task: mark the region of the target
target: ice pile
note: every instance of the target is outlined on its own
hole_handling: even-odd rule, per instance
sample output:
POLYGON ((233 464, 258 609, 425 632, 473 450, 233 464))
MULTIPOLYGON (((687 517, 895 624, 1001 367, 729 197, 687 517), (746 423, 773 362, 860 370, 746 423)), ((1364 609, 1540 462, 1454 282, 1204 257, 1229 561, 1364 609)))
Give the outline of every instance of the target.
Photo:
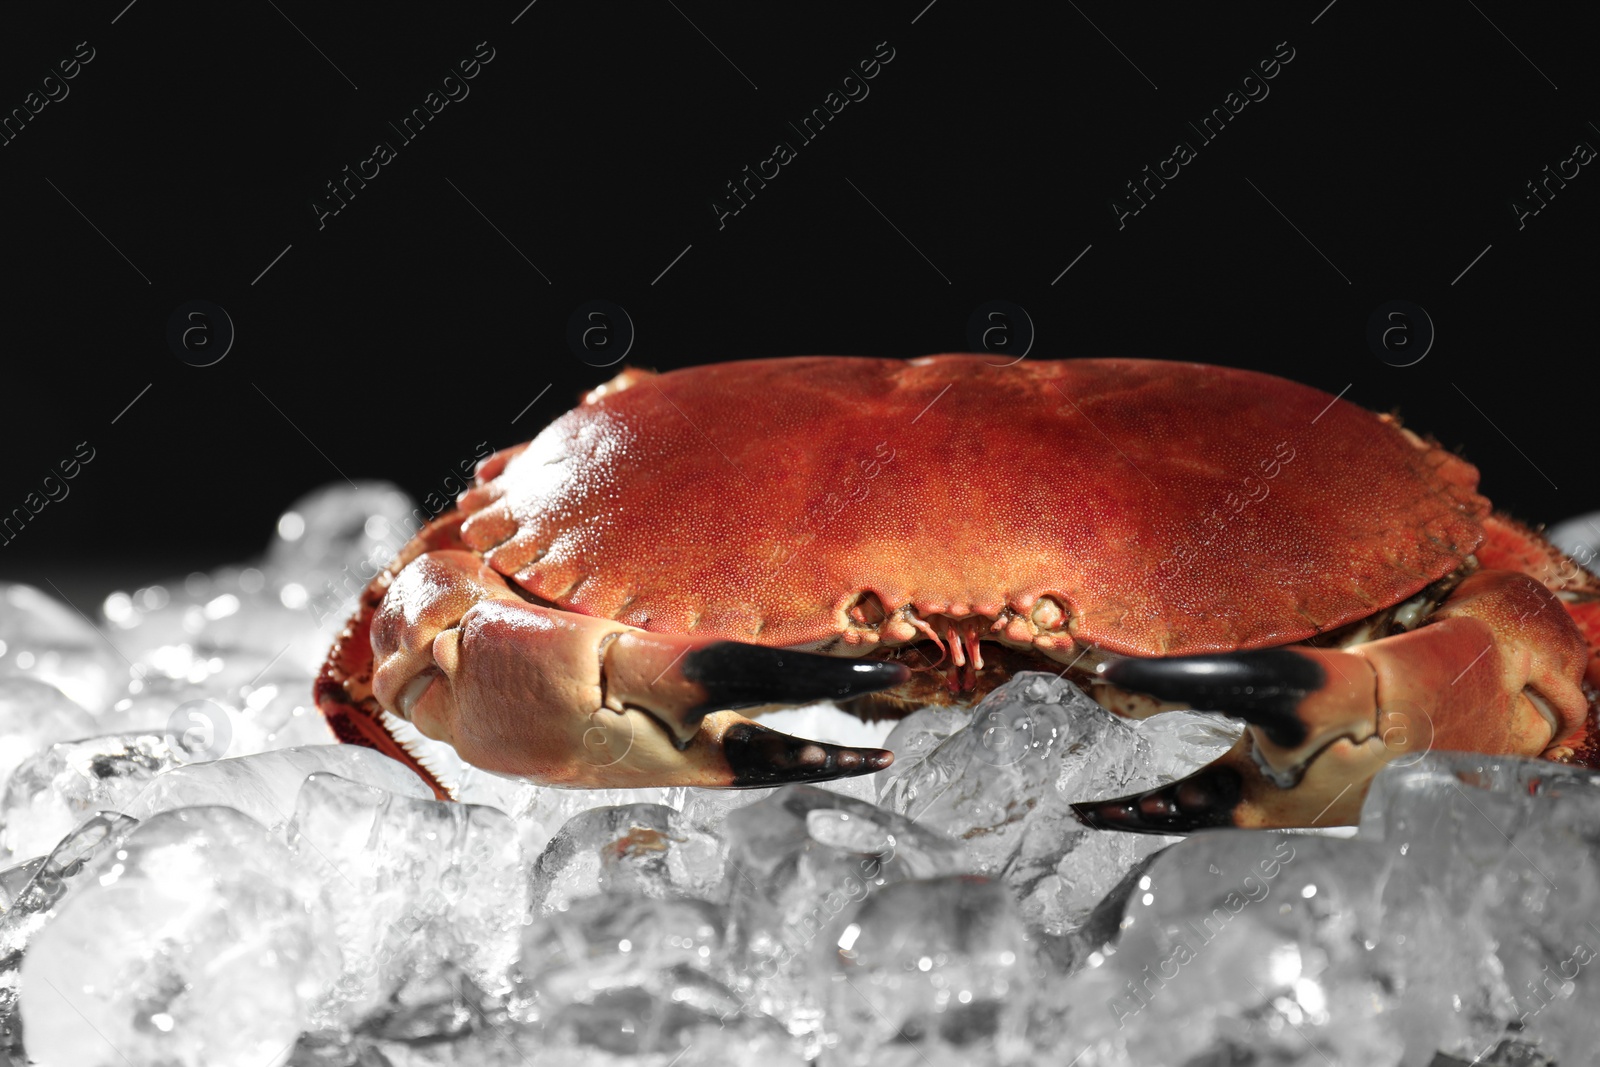
POLYGON ((886 729, 824 706, 781 713, 780 729, 844 743, 887 744, 898 756, 889 773, 813 787, 737 791, 548 789, 456 766, 461 803, 439 803, 407 769, 365 749, 334 745, 310 700, 312 672, 363 585, 414 529, 420 513, 392 486, 337 486, 295 504, 262 561, 107 597, 99 624, 30 586, 0 586, 0 1049, 9 1064, 362 1067, 575 1063, 588 1065, 1061 1063, 1091 1066, 1254 1064, 1542 1065, 1589 1062, 1600 1032, 1600 775, 1539 762, 1438 753, 1386 770, 1370 790, 1355 837, 1218 831, 1179 840, 1087 831, 1070 815, 1072 802, 1126 794, 1182 776, 1230 747, 1238 724, 1180 711, 1137 722, 1116 718, 1052 674, 1020 674, 971 711, 928 707, 886 729))
POLYGON ((1075 1007, 1057 1034, 1085 1064, 1210 1063, 1251 1055, 1270 1063, 1546 1064, 1588 1061, 1600 1035, 1592 964, 1600 955, 1600 929, 1593 924, 1600 899, 1600 776, 1534 761, 1434 752, 1411 766, 1382 771, 1365 803, 1360 834, 1353 839, 1230 831, 1198 835, 1162 854, 1132 889, 1115 943, 1102 946, 1054 994, 1075 1007))

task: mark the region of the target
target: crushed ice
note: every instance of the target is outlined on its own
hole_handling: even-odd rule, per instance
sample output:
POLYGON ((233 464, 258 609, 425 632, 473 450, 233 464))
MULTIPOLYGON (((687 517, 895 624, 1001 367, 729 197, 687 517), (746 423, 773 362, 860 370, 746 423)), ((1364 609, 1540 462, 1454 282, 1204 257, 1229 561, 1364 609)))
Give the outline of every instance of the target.
POLYGON ((391 485, 323 488, 286 511, 262 561, 107 597, 96 621, 29 585, 0 585, 0 1050, 8 1064, 359 1067, 468 1064, 942 1064, 1050 1062, 1095 1067, 1159 1064, 1544 1064, 1584 1062, 1600 1041, 1600 775, 1533 761, 1438 753, 1384 772, 1370 793, 1355 837, 1221 831, 1180 839, 1085 831, 1070 815, 1071 802, 1129 793, 1177 778, 1227 750, 1238 725, 1181 711, 1138 722, 1116 718, 1052 674, 1020 674, 972 711, 928 707, 894 724, 864 724, 827 705, 779 713, 781 730, 849 744, 887 744, 898 762, 880 776, 777 790, 554 790, 474 771, 441 749, 434 758, 459 772, 461 804, 440 803, 403 767, 367 750, 335 745, 310 699, 311 676, 363 584, 415 527, 413 503, 391 485))

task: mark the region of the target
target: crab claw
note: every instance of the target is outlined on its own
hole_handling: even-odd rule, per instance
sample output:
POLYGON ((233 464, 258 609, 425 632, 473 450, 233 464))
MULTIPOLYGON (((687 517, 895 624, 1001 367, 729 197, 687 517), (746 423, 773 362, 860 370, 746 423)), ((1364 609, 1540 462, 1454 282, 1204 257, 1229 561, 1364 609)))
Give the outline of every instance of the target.
POLYGON ((1333 814, 1338 822, 1354 816, 1365 791, 1352 788, 1373 775, 1385 758, 1383 738, 1377 737, 1376 677, 1371 666, 1358 654, 1301 647, 1292 647, 1157 659, 1115 659, 1100 666, 1100 677, 1116 686, 1244 720, 1250 726, 1231 752, 1184 779, 1133 796, 1073 806, 1080 820, 1096 828, 1168 834, 1221 826, 1311 825, 1333 814), (1336 808, 1354 791, 1353 803, 1336 808))
POLYGON ((1484 570, 1465 578, 1424 627, 1338 650, 1297 646, 1211 655, 1111 662, 1100 671, 1104 682, 1243 719, 1250 725, 1232 750, 1186 779, 1134 796, 1073 806, 1080 820, 1092 826, 1153 833, 1178 833, 1215 826, 1306 828, 1355 822, 1370 782, 1386 764, 1415 760, 1432 748, 1532 757, 1561 751, 1562 741, 1583 730, 1591 709, 1582 685, 1589 654, 1587 643, 1559 600, 1537 581, 1518 573, 1484 570))
POLYGON ((820 781, 875 772, 889 766, 894 756, 886 750, 852 748, 791 737, 733 713, 735 709, 847 699, 899 685, 909 678, 909 669, 895 662, 854 660, 725 640, 708 641, 633 630, 620 635, 606 648, 605 665, 608 698, 626 708, 644 711, 666 730, 683 760, 699 775, 710 774, 716 781, 692 783, 749 787, 820 781))
POLYGON ((410 722, 425 736, 452 745, 463 760, 483 769, 552 785, 585 787, 706 786, 741 787, 817 781, 869 773, 889 766, 893 754, 794 738, 756 724, 731 709, 847 698, 901 684, 910 674, 901 664, 840 658, 697 636, 649 632, 610 620, 528 602, 470 552, 440 551, 422 555, 396 575, 372 621, 373 696, 379 706, 410 722))

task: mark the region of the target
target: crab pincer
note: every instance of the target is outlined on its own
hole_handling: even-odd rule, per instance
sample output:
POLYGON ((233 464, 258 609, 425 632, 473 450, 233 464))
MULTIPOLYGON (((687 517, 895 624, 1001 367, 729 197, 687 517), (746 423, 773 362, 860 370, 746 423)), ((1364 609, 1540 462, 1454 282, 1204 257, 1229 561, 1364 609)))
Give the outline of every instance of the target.
MULTIPOLYGON (((371 621, 372 705, 410 722, 427 738, 450 744, 464 760, 487 770, 553 785, 584 787, 704 786, 743 787, 817 781, 869 773, 890 765, 892 754, 795 738, 759 725, 737 713, 737 709, 850 698, 902 683, 909 672, 896 663, 850 660, 716 639, 652 633, 614 622, 528 602, 475 555, 457 548, 424 552, 397 571, 371 621)), ((397 745, 391 754, 409 763, 442 793, 442 784, 409 752, 397 745)))
POLYGON ((1583 681, 1591 649, 1557 596, 1528 575, 1505 570, 1479 570, 1456 585, 1423 627, 1336 650, 1298 646, 1171 658, 1118 658, 1100 665, 1100 678, 1125 689, 1244 720, 1248 728, 1232 751, 1185 779, 1134 796, 1073 806, 1080 819, 1093 827, 1151 833, 1177 833, 1218 826, 1250 827, 1339 825, 1355 821, 1367 785, 1385 764, 1416 759, 1429 748, 1568 757, 1564 740, 1585 734, 1593 711, 1583 681))

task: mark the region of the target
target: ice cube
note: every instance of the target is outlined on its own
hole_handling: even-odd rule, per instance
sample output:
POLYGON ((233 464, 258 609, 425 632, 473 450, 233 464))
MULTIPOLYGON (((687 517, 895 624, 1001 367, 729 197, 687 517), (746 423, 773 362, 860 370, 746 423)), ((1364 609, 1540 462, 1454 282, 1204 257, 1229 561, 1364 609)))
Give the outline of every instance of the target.
POLYGON ((720 837, 690 824, 676 810, 654 803, 595 808, 575 816, 563 826, 533 864, 532 889, 534 907, 544 912, 565 910, 573 899, 601 892, 627 892, 657 898, 686 896, 726 900, 725 870, 728 847, 720 837))
POLYGON ((1600 512, 1591 512, 1553 525, 1545 533, 1546 539, 1559 548, 1592 573, 1600 575, 1600 512))
POLYGON ((1099 902, 1080 926, 1065 935, 1049 934, 1036 929, 1031 932, 1037 944, 1036 957, 1041 968, 1057 976, 1065 976, 1077 972, 1093 954, 1104 952, 1120 935, 1124 913, 1131 898, 1143 892, 1140 884, 1147 885, 1149 869, 1161 852, 1156 852, 1135 863, 1111 891, 1099 902))
POLYGON ((356 1018, 409 981, 448 962, 458 966, 480 986, 492 992, 508 989, 507 974, 528 909, 528 889, 515 827, 505 814, 493 808, 405 796, 327 773, 313 773, 301 787, 286 838, 297 857, 320 874, 330 891, 345 970, 335 997, 318 1011, 325 1020, 356 1018))
POLYGON ((880 748, 897 724, 891 720, 866 721, 845 711, 832 702, 820 702, 807 705, 781 708, 759 714, 760 724, 791 735, 846 746, 880 748))
POLYGON ((92 733, 101 735, 163 732, 179 706, 189 699, 205 699, 206 690, 183 683, 164 679, 157 680, 152 678, 139 686, 138 694, 120 696, 112 705, 95 717, 97 727, 92 733))
POLYGON ((112 592, 100 606, 106 627, 118 648, 139 664, 141 677, 162 676, 201 683, 227 668, 234 675, 230 684, 238 684, 273 663, 289 664, 303 670, 314 670, 325 653, 333 632, 331 621, 317 618, 301 595, 285 598, 281 590, 266 584, 266 577, 259 569, 230 567, 125 592, 112 592))
POLYGON ((245 724, 244 736, 239 740, 239 755, 303 746, 332 744, 337 742, 326 720, 312 699, 313 676, 298 672, 280 671, 267 674, 238 694, 242 704, 240 712, 245 724))
POLYGON ((345 1028, 315 1030, 302 1034, 288 1062, 291 1067, 524 1067, 539 1054, 521 1048, 497 1004, 456 967, 447 964, 428 973, 415 975, 353 1031, 345 1028), (494 1041, 484 1041, 480 1029, 493 1036, 494 1041))
MULTIPOLYGON (((840 778, 816 783, 815 789, 854 799, 878 807, 878 787, 874 775, 862 775, 853 777, 840 778)), ((730 790, 725 792, 742 792, 742 790, 730 790)))
POLYGON ((290 821, 303 782, 314 772, 330 773, 402 796, 429 800, 434 795, 408 767, 371 749, 350 745, 318 745, 299 747, 178 767, 158 776, 120 810, 141 820, 161 811, 196 805, 229 805, 275 830, 280 830, 290 821))
POLYGON ((134 686, 138 691, 117 701, 110 710, 98 717, 98 733, 163 731, 189 736, 184 744, 202 759, 218 759, 311 744, 330 744, 337 741, 312 700, 313 674, 281 664, 266 664, 266 674, 252 665, 250 678, 243 682, 221 675, 198 682, 148 675, 134 686))
MULTIPOLYGON (((775 787, 752 789, 688 789, 682 799, 680 811, 683 818, 689 825, 718 834, 724 833, 727 820, 733 812, 765 800, 778 791, 775 787)), ((858 798, 870 803, 874 802, 871 796, 858 798)), ((865 776, 851 781, 867 781, 870 776, 865 776)))
POLYGON ((195 760, 203 761, 238 755, 252 732, 235 700, 224 685, 198 684, 148 674, 144 680, 133 683, 139 693, 119 699, 111 709, 100 717, 101 732, 128 733, 160 732, 172 735, 175 742, 192 754, 195 760))
POLYGON ((499 1010, 495 1000, 479 988, 469 975, 453 964, 447 962, 438 967, 414 973, 389 996, 381 1008, 363 1020, 359 1030, 380 1042, 393 1042, 409 1045, 455 1040, 468 1033, 479 1020, 499 1010))
POLYGON ((898 759, 880 778, 881 804, 967 842, 976 872, 1003 879, 1018 899, 1027 923, 1057 936, 1076 928, 1134 864, 1178 838, 1087 830, 1070 810, 1071 802, 1111 798, 1158 785, 1196 769, 1230 748, 1239 729, 1213 716, 1174 711, 1136 722, 1107 712, 1065 679, 1038 672, 1022 672, 987 696, 958 730, 935 743, 942 722, 910 723, 906 738, 920 754, 898 759))
POLYGON ((1600 1040, 1600 1017, 1593 1011, 1596 961, 1600 959, 1600 824, 1600 775, 1580 767, 1481 754, 1433 752, 1411 765, 1387 767, 1374 782, 1363 808, 1361 833, 1383 844, 1399 869, 1426 883, 1426 893, 1384 892, 1390 924, 1433 934, 1423 942, 1412 932, 1418 964, 1409 970, 1413 985, 1430 999, 1464 1003, 1491 1017, 1486 1025, 1446 1033, 1445 1050, 1471 1056, 1508 1024, 1557 1060, 1580 1059, 1600 1040))
POLYGON ((54 914, 54 910, 93 858, 108 849, 117 847, 138 823, 133 819, 113 814, 93 815, 65 837, 52 853, 8 870, 16 879, 27 873, 26 881, 12 888, 6 911, 0 918, 0 1020, 11 1019, 16 1003, 21 960, 30 940, 54 914))
POLYGON ((18 896, 45 862, 46 857, 35 858, 17 863, 0 870, 0 916, 14 907, 18 896))
MULTIPOLYGON (((1121 720, 1133 729, 1140 742, 1139 762, 1129 772, 1121 787, 1131 792, 1155 787, 1185 776, 1223 755, 1235 745, 1243 731, 1242 723, 1210 714, 1185 711, 1170 711, 1139 720, 1121 720)), ((1074 800, 1096 799, 1085 794, 1074 800)), ((1095 781, 1093 788, 1105 788, 1100 783, 1095 781)))
POLYGON ((1576 766, 1541 760, 1467 753, 1430 752, 1417 759, 1385 767, 1374 780, 1362 805, 1360 836, 1387 841, 1412 859, 1441 869, 1454 868, 1458 877, 1451 887, 1454 892, 1468 895, 1476 889, 1477 873, 1500 864, 1516 832, 1547 814, 1553 805, 1572 809, 1573 817, 1586 808, 1600 822, 1600 773, 1576 766))
POLYGON ((1311 836, 1224 830, 1197 834, 1157 857, 1128 902, 1118 943, 1090 956, 1087 967, 1050 994, 1052 1002, 1071 1005, 1071 1038, 1095 1050, 1084 1062, 1181 1063, 1225 1062, 1240 1049, 1252 1049, 1272 1062, 1398 1063, 1406 1047, 1404 1009, 1421 1006, 1394 997, 1405 976, 1395 970, 1399 956, 1383 943, 1381 895, 1393 881, 1390 854, 1380 844, 1311 836))
POLYGON ((810 786, 791 785, 756 804, 731 812, 725 829, 730 845, 728 872, 734 921, 733 949, 739 987, 759 1010, 784 1017, 794 1033, 816 1028, 818 1011, 809 975, 825 959, 860 901, 889 883, 967 871, 970 862, 960 842, 880 807, 810 786))
POLYGON ((584 1002, 569 1005, 553 1017, 542 1021, 541 1041, 567 1051, 559 1062, 611 1065, 678 1062, 723 1067, 747 1067, 752 1063, 779 1067, 801 1067, 806 1061, 779 1025, 770 1018, 744 1011, 739 1001, 727 989, 709 979, 688 981, 670 998, 631 988, 595 994, 584 1002))
POLYGON ((0 921, 0 957, 21 951, 48 913, 62 898, 72 882, 96 854, 125 837, 138 824, 137 820, 115 813, 100 813, 90 817, 65 836, 50 854, 7 869, 4 876, 9 900, 0 921))
POLYGON ((87 619, 73 607, 26 584, 0 582, 0 674, 32 677, 55 686, 91 714, 106 708, 124 689, 130 676, 130 664, 87 619))
POLYGON ((724 912, 709 902, 690 898, 662 899, 613 892, 574 900, 568 910, 540 915, 525 931, 518 971, 519 989, 513 1012, 543 1047, 569 1050, 561 1062, 585 1055, 579 1062, 636 1063, 642 1055, 664 1064, 677 1055, 693 1063, 801 1062, 783 1029, 771 1019, 751 1010, 741 997, 717 979, 727 966, 724 912))
POLYGON ((455 1039, 405 1041, 377 1039, 366 1034, 340 1030, 311 1032, 303 1035, 286 1067, 519 1067, 556 1062, 548 1057, 541 1038, 495 1022, 472 1029, 455 1039))
MULTIPOLYGON (((1594 919, 1600 912, 1600 840, 1590 809, 1581 825, 1566 821, 1554 809, 1549 818, 1516 832, 1504 864, 1484 878, 1471 912, 1487 936, 1479 969, 1486 974, 1476 983, 1464 982, 1461 972, 1433 976, 1432 993, 1478 994, 1479 988, 1496 991, 1493 981, 1501 972, 1513 1000, 1502 1021, 1556 1062, 1579 1062, 1592 1055, 1600 1040, 1600 927, 1594 919)), ((1459 918, 1452 932, 1459 938, 1459 918)))
MULTIPOLYGON (((1378 928, 1380 901, 1391 862, 1386 850, 1376 843, 1280 833, 1266 833, 1228 829, 1196 834, 1167 850, 1153 862, 1126 906, 1116 956, 1127 961, 1146 948, 1165 959, 1186 944, 1196 952, 1222 939, 1234 919, 1244 911, 1307 948, 1329 953, 1341 953, 1352 939, 1378 928)), ((1260 971, 1262 982, 1274 980, 1270 972, 1260 971)), ((1214 991, 1194 988, 1196 995, 1211 995, 1214 991)))
POLYGON ((963 875, 898 883, 883 887, 863 903, 833 946, 832 965, 821 974, 828 1005, 829 1063, 921 1065, 929 1055, 962 1055, 992 1063, 1024 1063, 1027 1051, 1023 1030, 1034 991, 1032 946, 1006 887, 985 877, 963 875))
POLYGON ((278 674, 235 686, 147 679, 139 694, 120 699, 100 721, 116 732, 160 730, 189 736, 186 745, 210 760, 309 744, 329 744, 336 740, 310 698, 312 683, 308 674, 278 674))
MULTIPOLYGON (((881 746, 894 752, 897 763, 917 763, 946 739, 968 725, 972 717, 971 709, 948 705, 930 705, 917 710, 898 721, 881 746)), ((880 785, 885 783, 887 776, 878 777, 880 785)))
POLYGON ((387 482, 331 483, 296 500, 280 517, 265 561, 270 581, 282 592, 293 586, 316 617, 347 618, 368 582, 396 556, 401 548, 429 517, 404 491, 387 482))
POLYGON ((522 996, 538 996, 538 1014, 548 1016, 551 1004, 566 1004, 601 990, 640 987, 670 996, 682 968, 717 977, 726 963, 726 919, 722 910, 708 901, 685 897, 666 899, 615 891, 574 899, 565 910, 547 912, 535 918, 523 933, 516 979, 522 996))
POLYGON ((422 1040, 411 1042, 376 1039, 365 1034, 341 1029, 312 1031, 302 1034, 285 1067, 528 1067, 538 1053, 532 1049, 524 1049, 518 1035, 501 1027, 491 1031, 492 1041, 485 1041, 475 1029, 456 1039, 422 1040))
MULTIPOLYGON (((738 809, 749 807, 768 798, 777 792, 776 788, 721 789, 711 788, 692 788, 681 791, 681 797, 668 797, 669 802, 681 803, 681 815, 688 825, 720 835, 729 816, 738 809)), ((877 787, 874 774, 817 783, 813 788, 877 806, 877 787)))
POLYGON ((681 788, 607 789, 570 789, 542 786, 520 779, 503 778, 468 767, 463 777, 464 787, 455 792, 458 800, 500 808, 517 823, 524 854, 537 857, 570 820, 583 812, 599 807, 659 804, 675 809, 683 805, 686 790, 681 788))
POLYGON ((51 684, 29 676, 0 676, 0 784, 4 783, 23 760, 53 743, 84 738, 105 732, 97 726, 95 718, 51 684))
POLYGON ((57 743, 23 761, 11 775, 0 798, 0 856, 13 860, 46 854, 82 820, 97 811, 119 811, 147 791, 158 774, 190 760, 191 755, 168 736, 152 734, 126 734, 57 743))
POLYGON ((28 1055, 42 1067, 124 1067, 129 1063, 158 1063, 175 1067, 273 1067, 286 1061, 309 1016, 309 1005, 338 969, 294 856, 261 825, 228 808, 197 808, 160 814, 133 830, 113 853, 106 853, 33 939, 22 965, 20 1008, 28 1055))

